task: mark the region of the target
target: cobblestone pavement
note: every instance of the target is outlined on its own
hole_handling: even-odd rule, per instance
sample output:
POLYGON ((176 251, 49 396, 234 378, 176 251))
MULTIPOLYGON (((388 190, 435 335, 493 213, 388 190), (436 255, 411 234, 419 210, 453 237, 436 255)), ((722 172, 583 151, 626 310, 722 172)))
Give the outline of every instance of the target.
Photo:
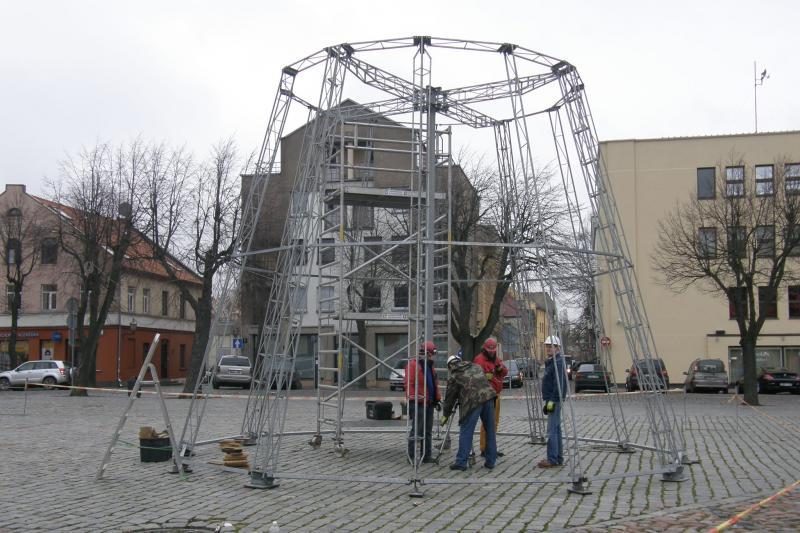
MULTIPOLYGON (((87 398, 70 398, 65 391, 29 391, 24 416, 22 392, 0 392, 0 498, 4 503, 0 527, 12 531, 135 531, 162 528, 212 528, 228 521, 241 531, 266 531, 274 519, 283 531, 666 531, 707 530, 800 478, 800 458, 796 444, 800 426, 800 397, 764 395, 759 412, 739 405, 723 395, 669 395, 669 401, 685 433, 689 455, 702 461, 687 468, 687 481, 667 484, 657 475, 634 475, 657 468, 657 457, 645 449, 629 455, 588 443, 580 444, 581 463, 589 480, 590 495, 580 496, 567 492, 567 469, 540 470, 533 466, 545 454, 542 446, 528 444, 526 437, 500 436, 498 443, 505 455, 491 472, 478 465, 469 472, 451 472, 447 467, 456 449, 449 450, 441 465, 421 465, 424 499, 410 499, 408 484, 282 478, 278 489, 263 491, 244 488, 248 476, 209 464, 223 456, 216 446, 198 447, 192 474, 182 476, 167 474, 166 463, 141 463, 136 445, 139 426, 164 427, 157 401, 150 395, 137 400, 123 430, 123 445, 118 447, 102 482, 93 481, 103 454, 128 398, 124 395, 96 392, 87 398)), ((346 435, 347 456, 337 456, 329 438, 316 450, 308 446, 308 435, 284 437, 280 473, 408 480, 413 472, 405 460, 404 422, 396 422, 393 433, 346 435)), ((201 440, 239 433, 245 401, 232 389, 226 397, 210 399, 201 432, 201 440)), ((791 493, 744 518, 734 529, 796 530, 800 514, 800 494, 791 493)), ((605 396, 588 394, 573 403, 579 436, 614 440, 615 427, 605 396)), ((640 395, 625 395, 622 402, 632 442, 649 444, 647 417, 640 395)), ((527 406, 517 392, 505 392, 500 432, 527 433, 527 406)), ((305 394, 289 401, 286 431, 314 431, 315 402, 305 394)), ((364 421, 364 394, 354 393, 347 403, 345 418, 364 421)), ((182 426, 189 401, 170 398, 166 403, 176 429, 182 426)), ((384 393, 398 411, 402 393, 384 393)))

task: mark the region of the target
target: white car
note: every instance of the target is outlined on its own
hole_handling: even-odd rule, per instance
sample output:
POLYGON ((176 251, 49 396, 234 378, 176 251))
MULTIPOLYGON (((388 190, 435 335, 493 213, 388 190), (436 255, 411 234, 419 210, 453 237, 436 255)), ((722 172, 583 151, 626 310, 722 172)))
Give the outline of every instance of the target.
POLYGON ((407 365, 408 361, 407 359, 402 359, 397 361, 394 368, 391 372, 390 377, 390 390, 394 391, 397 389, 401 390, 405 390, 405 369, 407 365))
POLYGON ((50 361, 30 361, 22 364, 12 370, 0 373, 0 390, 7 390, 13 387, 24 387, 26 379, 28 383, 40 383, 49 388, 53 385, 58 384, 67 384, 69 381, 69 373, 64 361, 52 360, 50 361))

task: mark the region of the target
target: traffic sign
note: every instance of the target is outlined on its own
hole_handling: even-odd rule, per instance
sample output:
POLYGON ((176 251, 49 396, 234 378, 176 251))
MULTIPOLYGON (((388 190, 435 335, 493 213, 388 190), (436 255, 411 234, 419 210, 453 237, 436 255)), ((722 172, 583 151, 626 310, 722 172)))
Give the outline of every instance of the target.
POLYGON ((244 339, 242 338, 238 338, 234 337, 232 340, 232 347, 235 349, 243 349, 244 345, 244 339))
POLYGON ((605 347, 610 347, 611 343, 611 339, 609 337, 605 336, 602 336, 600 340, 602 346, 605 347))

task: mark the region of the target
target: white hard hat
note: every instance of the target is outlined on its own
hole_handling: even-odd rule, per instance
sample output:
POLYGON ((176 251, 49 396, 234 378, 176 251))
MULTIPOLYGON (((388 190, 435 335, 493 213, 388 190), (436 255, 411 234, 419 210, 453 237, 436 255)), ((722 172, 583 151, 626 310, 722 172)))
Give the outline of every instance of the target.
POLYGON ((452 363, 456 363, 461 362, 462 358, 457 355, 450 355, 447 360, 447 364, 449 365, 452 363))
POLYGON ((561 342, 558 336, 549 336, 545 339, 544 344, 547 345, 554 345, 561 346, 561 342))

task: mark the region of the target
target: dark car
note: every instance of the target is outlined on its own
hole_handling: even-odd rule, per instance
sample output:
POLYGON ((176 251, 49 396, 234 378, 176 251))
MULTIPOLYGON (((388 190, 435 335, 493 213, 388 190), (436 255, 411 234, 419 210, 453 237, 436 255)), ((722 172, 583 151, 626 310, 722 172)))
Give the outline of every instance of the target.
POLYGON ((509 360, 505 362, 508 372, 503 381, 503 388, 518 388, 523 386, 524 375, 516 360, 509 360))
POLYGON ((637 362, 628 369, 625 384, 626 391, 635 391, 641 389, 640 382, 646 382, 646 380, 653 379, 652 383, 659 389, 663 388, 668 389, 670 385, 668 372, 662 359, 656 358, 649 360, 643 359, 637 362))
POLYGON ((723 361, 716 359, 698 359, 691 363, 687 372, 683 372, 686 377, 684 385, 685 392, 692 393, 703 390, 709 390, 713 392, 719 391, 726 393, 728 389, 728 378, 723 361))
MULTIPOLYGON (((784 392, 790 392, 793 394, 800 394, 800 376, 795 372, 789 371, 786 369, 768 369, 762 368, 757 378, 758 393, 763 393, 772 394, 784 392)), ((737 390, 740 394, 744 392, 743 377, 737 382, 737 390)))
POLYGON ((567 376, 569 380, 573 380, 574 371, 573 367, 575 360, 573 356, 567 355, 563 355, 563 357, 566 367, 567 376))
POLYGON ((603 365, 591 363, 583 363, 578 365, 573 378, 574 381, 575 393, 585 390, 599 390, 608 392, 608 384, 611 378, 603 365))
POLYGON ((525 377, 533 378, 539 376, 539 370, 540 364, 536 359, 530 358, 517 358, 515 360, 520 370, 525 377))

